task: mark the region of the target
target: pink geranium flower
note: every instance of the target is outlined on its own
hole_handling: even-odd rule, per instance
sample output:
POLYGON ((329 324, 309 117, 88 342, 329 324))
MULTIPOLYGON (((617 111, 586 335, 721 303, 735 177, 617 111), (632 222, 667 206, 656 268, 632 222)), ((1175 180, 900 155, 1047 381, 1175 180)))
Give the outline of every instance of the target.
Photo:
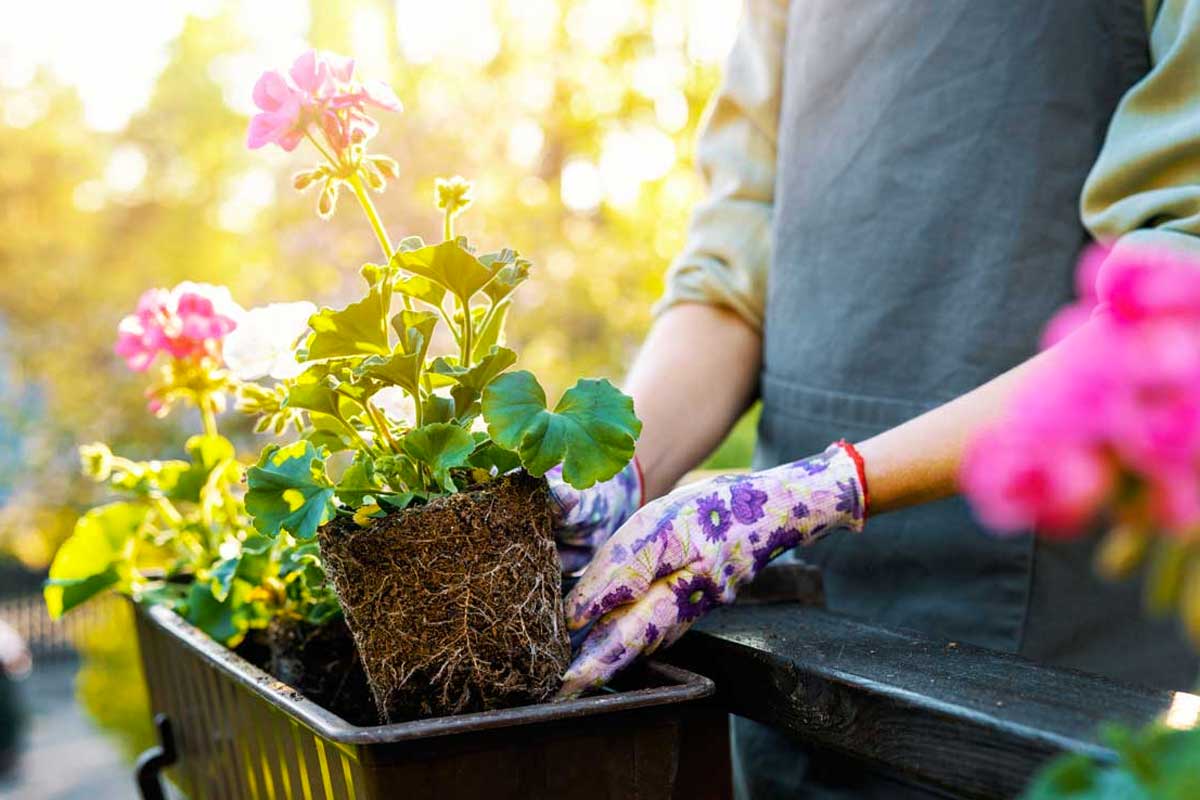
POLYGON ((1041 348, 1045 349, 1056 344, 1087 323, 1095 311, 1099 303, 1097 292, 1097 278, 1111 250, 1098 244, 1093 244, 1086 248, 1080 258, 1076 273, 1076 288, 1078 300, 1060 310, 1048 324, 1041 339, 1041 348))
POLYGON ((1035 530, 1054 535, 1070 535, 1094 515, 1114 485, 1115 470, 1101 450, 1091 445, 1047 441, 1041 437, 1028 435, 1019 425, 1009 422, 985 431, 974 440, 963 462, 961 484, 972 501, 974 510, 983 524, 999 532, 1017 532, 1035 530))
POLYGON ((1097 278, 1097 294, 1100 305, 1120 324, 1135 324, 1151 319, 1179 317, 1195 321, 1200 320, 1200 270, 1195 255, 1156 247, 1152 249, 1127 249, 1105 261, 1097 278))
POLYGON ((181 360, 197 360, 206 356, 219 356, 221 340, 235 328, 242 313, 226 288, 201 283, 183 282, 170 291, 158 288, 148 290, 140 297, 135 313, 122 319, 118 326, 118 338, 114 351, 135 371, 145 371, 160 352, 181 360))
POLYGON ((386 85, 377 81, 361 82, 355 79, 355 59, 323 51, 309 50, 299 56, 286 75, 277 70, 265 71, 254 87, 253 99, 260 110, 251 121, 246 145, 253 149, 273 143, 290 152, 313 126, 318 127, 335 151, 341 152, 352 144, 367 140, 377 132, 378 124, 365 112, 368 106, 399 112, 402 107, 394 92, 386 85))
POLYGON ((1200 525, 1200 262, 1185 253, 1124 247, 1111 252, 1091 251, 1081 262, 1079 273, 1080 302, 1054 317, 1045 340, 1057 346, 1012 401, 1005 419, 977 437, 964 460, 961 484, 983 522, 1002 531, 1036 527, 1055 530, 1071 530, 1104 508, 1119 517, 1143 519, 1173 533, 1200 525), (1119 472, 1121 492, 1115 492, 1119 472))

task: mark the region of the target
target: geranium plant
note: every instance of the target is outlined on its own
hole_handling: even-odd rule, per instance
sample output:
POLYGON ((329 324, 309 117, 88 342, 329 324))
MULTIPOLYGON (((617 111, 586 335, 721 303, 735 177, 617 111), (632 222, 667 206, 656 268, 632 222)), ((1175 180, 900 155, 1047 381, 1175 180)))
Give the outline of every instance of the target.
POLYGON ((341 188, 349 186, 365 213, 386 260, 363 265, 364 296, 341 309, 323 309, 309 320, 311 332, 293 354, 305 370, 286 383, 286 397, 268 413, 290 410, 305 414, 302 439, 290 445, 268 447, 249 473, 247 504, 259 531, 272 536, 285 532, 307 540, 335 513, 354 515, 359 522, 479 484, 518 467, 537 477, 561 463, 565 481, 580 489, 612 476, 629 462, 640 427, 630 400, 605 380, 581 380, 549 410, 543 389, 531 373, 511 370, 518 354, 504 345, 504 328, 515 289, 529 277, 530 263, 511 248, 481 254, 455 230, 455 220, 471 205, 471 185, 460 177, 436 181, 436 205, 443 213, 442 242, 427 244, 417 235, 402 239, 395 248, 366 189, 382 190, 400 171, 393 159, 369 154, 365 146, 379 126, 365 112, 369 105, 397 111, 400 104, 384 85, 357 81, 353 60, 313 50, 299 57, 287 75, 272 70, 261 77, 253 94, 261 111, 251 122, 248 145, 255 148, 272 141, 287 150, 308 139, 324 162, 295 176, 295 187, 320 186, 319 215, 331 215, 341 188), (352 457, 335 472, 328 456, 348 450, 352 457), (442 331, 453 350, 436 354, 430 349, 442 331))
POLYGON ((95 443, 79 448, 84 473, 122 498, 87 511, 55 556, 44 593, 51 617, 57 617, 105 590, 116 590, 146 604, 166 604, 216 639, 234 647, 250 629, 265 627, 271 618, 281 615, 322 622, 339 611, 336 599, 328 588, 313 545, 300 545, 286 539, 274 541, 254 531, 241 499, 244 467, 237 460, 234 445, 218 432, 217 415, 225 406, 227 396, 246 388, 228 368, 225 351, 243 348, 235 331, 249 315, 233 302, 227 289, 185 282, 172 290, 151 289, 142 296, 135 313, 120 321, 116 351, 134 371, 145 372, 154 367, 158 376, 146 392, 151 411, 163 417, 180 403, 198 408, 204 431, 185 441, 186 459, 137 461, 113 453, 105 443, 95 443))
MULTIPOLYGON (((1125 577, 1144 565, 1147 571, 1145 604, 1150 614, 1177 614, 1196 645, 1200 645, 1200 548, 1195 547, 1200 526, 1200 261, 1181 252, 1122 249, 1111 252, 1098 248, 1084 255, 1078 273, 1080 300, 1057 315, 1046 330, 1044 345, 1058 345, 1043 368, 1017 393, 1002 419, 976 437, 964 462, 961 484, 982 521, 999 532, 1034 530, 1043 537, 1076 538, 1101 530, 1096 568, 1110 579, 1125 577)), ((1028 798, 1192 797, 1200 790, 1195 765, 1200 762, 1200 739, 1194 731, 1171 730, 1170 718, 1136 734, 1113 726, 1104 735, 1120 758, 1115 765, 1098 765, 1082 755, 1054 761, 1029 789, 1028 798)))
POLYGON ((253 93, 261 112, 250 122, 249 147, 274 143, 288 151, 307 139, 323 162, 294 176, 296 188, 319 187, 318 215, 330 217, 344 188, 352 191, 371 226, 384 258, 362 266, 363 296, 343 308, 318 311, 292 358, 302 370, 273 395, 253 398, 267 426, 298 418, 301 437, 290 444, 268 446, 247 474, 246 506, 259 533, 318 541, 358 648, 380 716, 390 720, 541 701, 558 690, 569 656, 545 472, 561 465, 562 479, 580 489, 618 474, 630 461, 640 427, 631 400, 605 380, 580 380, 550 409, 543 389, 530 372, 512 370, 518 355, 505 345, 504 330, 515 290, 530 276, 530 263, 511 248, 481 253, 455 231, 456 221, 472 202, 471 185, 460 177, 437 180, 435 201, 444 216, 440 241, 428 244, 413 235, 394 244, 369 195, 400 175, 396 161, 367 152, 367 145, 378 127, 367 108, 400 109, 387 87, 359 80, 353 60, 310 50, 288 71, 262 74, 253 93))

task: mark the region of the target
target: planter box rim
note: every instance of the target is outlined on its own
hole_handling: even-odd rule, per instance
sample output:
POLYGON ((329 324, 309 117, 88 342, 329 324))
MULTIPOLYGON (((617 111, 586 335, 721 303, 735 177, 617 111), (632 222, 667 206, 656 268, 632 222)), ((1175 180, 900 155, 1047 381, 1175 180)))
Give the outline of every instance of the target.
POLYGON ((695 701, 715 694, 715 684, 708 678, 681 668, 655 661, 647 663, 647 669, 666 681, 668 685, 548 703, 366 727, 353 725, 242 658, 189 623, 173 611, 163 606, 147 606, 135 603, 136 612, 206 661, 322 737, 341 744, 358 745, 395 743, 537 723, 554 722, 603 714, 695 701))

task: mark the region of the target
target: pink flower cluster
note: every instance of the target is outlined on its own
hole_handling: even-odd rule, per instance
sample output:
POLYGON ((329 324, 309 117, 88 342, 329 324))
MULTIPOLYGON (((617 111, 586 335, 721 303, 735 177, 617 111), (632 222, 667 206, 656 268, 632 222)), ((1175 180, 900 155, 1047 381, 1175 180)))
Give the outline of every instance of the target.
POLYGON ((1018 393, 1003 419, 977 437, 967 452, 961 476, 963 488, 983 523, 1001 531, 1037 530, 1069 536, 1101 513, 1176 533, 1200 524, 1200 260, 1179 252, 1124 248, 1110 253, 1098 250, 1085 255, 1079 267, 1081 301, 1061 311, 1049 324, 1043 344, 1056 345, 1018 393))
POLYGON ((145 371, 160 352, 181 360, 198 360, 205 356, 219 357, 221 340, 236 328, 241 309, 233 301, 227 289, 208 284, 185 282, 170 290, 159 288, 149 289, 140 297, 135 313, 124 317, 119 324, 115 351, 134 371, 145 371))
POLYGON ((298 57, 286 75, 276 69, 264 72, 254 87, 253 100, 261 111, 251 119, 247 144, 252 150, 273 142, 288 152, 293 150, 312 127, 317 127, 334 150, 339 153, 353 144, 364 142, 377 132, 378 124, 365 112, 368 105, 396 112, 402 109, 400 102, 390 87, 379 81, 361 82, 355 79, 355 59, 322 51, 310 50, 298 57))

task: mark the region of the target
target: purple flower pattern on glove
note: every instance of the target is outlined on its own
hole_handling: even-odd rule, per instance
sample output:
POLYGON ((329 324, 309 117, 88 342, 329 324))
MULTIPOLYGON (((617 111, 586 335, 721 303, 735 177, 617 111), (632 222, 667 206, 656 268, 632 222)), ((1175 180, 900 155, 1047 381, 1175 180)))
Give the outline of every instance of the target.
POLYGON ((750 481, 743 481, 732 485, 731 490, 731 509, 734 517, 739 523, 747 525, 755 522, 764 516, 763 507, 769 496, 764 492, 754 487, 750 481))
POLYGON ((571 696, 604 683, 639 656, 675 641, 698 619, 714 607, 733 603, 738 587, 754 578, 770 561, 795 546, 808 544, 834 528, 862 529, 865 513, 865 499, 856 462, 846 447, 835 444, 819 456, 733 479, 726 476, 683 487, 639 509, 600 549, 566 601, 569 627, 578 631, 594 623, 566 675, 560 696, 571 696))
POLYGON ((639 468, 633 460, 622 471, 612 478, 584 490, 575 489, 563 480, 561 466, 551 469, 546 475, 555 502, 553 507, 556 523, 556 537, 564 574, 579 574, 590 560, 596 550, 626 521, 631 517, 641 504, 643 491, 639 468))
POLYGON ((700 498, 697 503, 697 516, 706 537, 713 542, 723 541, 731 524, 730 513, 723 500, 719 498, 718 493, 715 492, 709 496, 700 498))

